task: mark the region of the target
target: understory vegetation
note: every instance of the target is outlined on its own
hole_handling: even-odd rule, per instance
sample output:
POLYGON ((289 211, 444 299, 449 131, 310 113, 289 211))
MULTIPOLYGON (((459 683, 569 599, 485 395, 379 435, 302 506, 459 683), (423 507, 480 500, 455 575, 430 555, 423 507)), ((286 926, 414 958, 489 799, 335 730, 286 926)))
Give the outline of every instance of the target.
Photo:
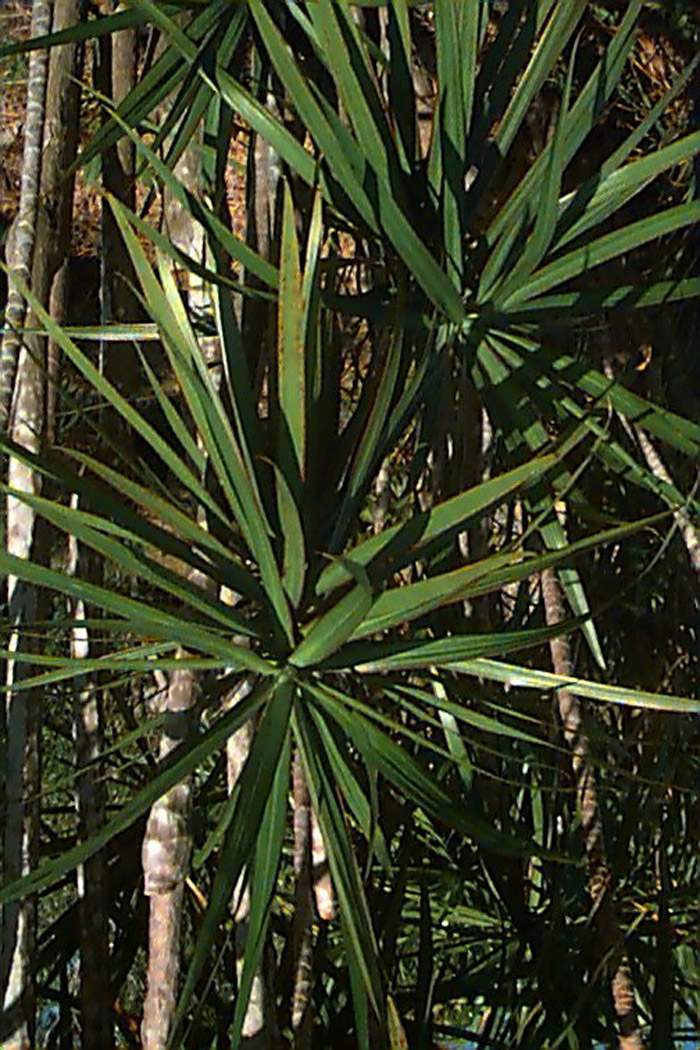
POLYGON ((37 0, 1 7, 0 82, 5 90, 0 145, 0 227, 5 246, 0 387, 3 514, 3 815, 0 1044, 3 1048, 432 1049, 436 1047, 669 1049, 700 1039, 699 919, 700 365, 698 360, 697 13, 689 2, 528 0, 347 3, 343 0, 129 0, 123 5, 37 0))

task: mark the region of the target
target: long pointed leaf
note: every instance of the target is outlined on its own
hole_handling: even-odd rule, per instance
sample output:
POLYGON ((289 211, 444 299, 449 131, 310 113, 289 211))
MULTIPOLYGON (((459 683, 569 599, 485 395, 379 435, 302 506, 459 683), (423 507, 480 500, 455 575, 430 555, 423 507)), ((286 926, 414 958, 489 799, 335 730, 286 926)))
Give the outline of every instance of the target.
POLYGON ((270 686, 264 682, 239 705, 217 720, 208 730, 176 750, 167 764, 146 786, 136 793, 98 833, 86 841, 43 863, 28 875, 7 884, 0 889, 0 904, 4 905, 28 894, 38 893, 54 884, 96 853, 121 832, 133 824, 152 804, 172 787, 188 776, 211 755, 216 753, 230 736, 255 714, 268 697, 270 686))

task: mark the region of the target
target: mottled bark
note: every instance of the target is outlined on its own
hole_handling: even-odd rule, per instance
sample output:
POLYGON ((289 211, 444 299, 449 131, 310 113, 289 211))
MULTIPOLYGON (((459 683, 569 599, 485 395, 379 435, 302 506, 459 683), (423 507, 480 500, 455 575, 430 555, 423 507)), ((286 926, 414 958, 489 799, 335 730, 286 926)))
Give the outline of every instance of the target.
POLYGON ((330 921, 335 916, 335 899, 332 881, 326 850, 317 816, 312 808, 311 816, 313 889, 317 913, 320 919, 324 921, 330 921))
MULTIPOLYGON (((8 882, 27 872, 36 863, 38 820, 36 797, 38 792, 38 695, 32 691, 8 695, 6 731, 7 764, 5 840, 4 845, 4 877, 8 882)), ((33 981, 32 966, 35 932, 35 901, 29 897, 12 904, 3 912, 1 977, 3 996, 3 1019, 0 1025, 0 1036, 4 1046, 13 1049, 31 1047, 33 1027, 33 981)), ((11 432, 13 440, 33 453, 40 452, 44 418, 44 363, 22 345, 19 357, 11 432)), ((36 589, 12 576, 8 576, 9 619, 13 629, 9 650, 28 649, 28 640, 22 633, 23 625, 38 621, 39 609, 36 589)), ((31 508, 11 495, 7 501, 7 551, 24 560, 35 559, 35 515, 31 508)), ((30 467, 12 457, 9 464, 9 486, 19 491, 34 494, 40 490, 40 478, 30 467)), ((6 685, 12 686, 31 673, 28 665, 8 659, 6 685)))
MULTIPOLYGON (((57 342, 49 337, 47 348, 46 428, 46 444, 48 448, 56 443, 56 417, 58 405, 58 383, 60 367, 60 348, 57 342)), ((68 311, 70 258, 66 257, 54 277, 52 283, 49 304, 49 311, 53 319, 62 325, 66 323, 68 311)))
MULTIPOLYGON (((166 1047, 176 1005, 180 958, 180 938, 184 880, 189 860, 190 846, 188 815, 190 800, 190 780, 171 789, 151 810, 143 846, 144 891, 150 898, 148 977, 142 1031, 144 1050, 158 1050, 166 1047)), ((173 245, 194 258, 202 260, 204 253, 203 232, 182 205, 168 194, 164 203, 164 226, 173 245)), ((164 706, 171 717, 181 717, 180 731, 183 736, 189 724, 189 714, 197 691, 197 679, 193 673, 181 671, 173 675, 164 706)), ((175 165, 175 175, 194 192, 198 190, 200 170, 199 134, 175 165)), ((188 285, 189 307, 201 310, 208 306, 208 292, 199 278, 194 278, 188 285)), ((166 756, 177 742, 169 727, 161 742, 161 757, 166 756)), ((191 572, 190 579, 202 587, 212 586, 199 572, 191 572)), ((206 360, 216 354, 216 347, 208 343, 202 346, 202 353, 206 360)))
POLYGON ((373 530, 375 534, 379 534, 384 528, 389 510, 391 492, 390 491, 390 477, 387 463, 383 463, 378 472, 374 484, 374 491, 375 503, 373 515, 373 530))
MULTIPOLYGON (((277 235, 277 205, 282 173, 280 158, 272 146, 256 134, 252 134, 248 152, 246 184, 246 242, 264 258, 277 264, 279 247, 277 235)), ((241 306, 242 326, 246 334, 249 372, 254 384, 254 390, 259 394, 262 389, 266 370, 270 364, 265 348, 275 344, 269 339, 275 325, 275 308, 266 299, 253 296, 244 296, 241 306)), ((271 72, 254 65, 251 73, 254 83, 259 84, 258 98, 274 116, 279 117, 279 107, 271 86, 271 72)), ((253 274, 245 273, 245 285, 253 289, 263 289, 262 284, 253 274)), ((257 55, 255 62, 261 61, 257 55)))
MULTIPOLYGON (((191 846, 189 819, 191 784, 189 778, 173 787, 153 805, 148 819, 142 853, 144 880, 144 893, 150 898, 147 990, 141 1031, 144 1050, 166 1050, 176 1003, 180 960, 180 931, 184 881, 188 866, 191 846)), ((191 713, 196 695, 196 678, 192 671, 184 669, 173 672, 164 703, 167 720, 160 746, 160 757, 163 761, 185 738, 189 730, 191 713)))
MULTIPOLYGON (((37 218, 48 65, 48 53, 42 49, 30 52, 19 208, 12 235, 13 243, 9 263, 11 278, 19 278, 28 286, 31 282, 31 273, 37 218)), ((19 331, 24 323, 26 304, 21 293, 11 279, 9 284, 5 315, 5 331, 0 348, 0 432, 7 429, 21 346, 19 331)), ((48 0, 34 0, 32 16, 31 36, 45 35, 51 29, 52 3, 48 0)))
MULTIPOLYGON (((69 47, 53 52, 49 70, 49 87, 46 91, 48 56, 38 50, 31 55, 20 204, 8 260, 14 275, 30 286, 41 303, 47 304, 52 281, 69 228, 71 185, 63 179, 66 158, 70 159, 77 131, 77 111, 68 125, 70 105, 76 94, 67 87, 67 78, 75 74, 75 50, 69 47)), ((32 691, 8 695, 6 732, 7 764, 4 876, 7 881, 20 876, 36 863, 38 848, 38 801, 40 752, 38 695, 32 691)), ((6 426, 12 390, 11 437, 33 453, 41 450, 45 424, 45 340, 37 337, 20 339, 17 330, 24 323, 25 309, 12 282, 9 289, 6 318, 8 326, 0 353, 0 422, 6 426)), ((0 1025, 0 1038, 6 1048, 26 1048, 34 1044, 34 1013, 35 901, 30 896, 9 906, 3 911, 0 968, 3 1013, 0 1025)), ((41 557, 37 547, 34 513, 20 500, 9 496, 7 507, 7 549, 11 554, 24 559, 41 557)), ((39 619, 40 611, 36 590, 8 576, 9 617, 13 629, 9 649, 27 648, 21 625, 39 619)), ((22 492, 38 493, 39 479, 30 468, 10 458, 9 485, 22 492)), ((32 35, 41 35, 51 28, 52 5, 38 0, 33 6, 32 35)), ((31 666, 7 661, 6 680, 10 686, 31 672, 31 666)), ((57 3, 55 26, 61 28, 60 18, 69 17, 70 4, 57 3)))
MULTIPOLYGON (((105 886, 105 871, 102 856, 98 853, 78 868, 80 968, 82 1025, 82 1045, 85 1050, 109 1050, 113 1046, 112 999, 109 981, 110 961, 105 886)), ((101 750, 102 738, 101 710, 94 676, 86 675, 74 681, 73 727, 75 742, 75 759, 77 768, 76 793, 80 835, 83 840, 89 839, 101 829, 104 816, 104 794, 99 767, 95 762, 101 750)), ((86 609, 82 600, 68 599, 68 609, 75 623, 71 633, 71 656, 76 659, 87 659, 90 654, 90 640, 86 621, 86 609)), ((66 572, 84 579, 90 576, 87 560, 75 537, 69 537, 66 572)), ((79 500, 74 495, 71 505, 77 509, 79 500)))
POLYGON ((313 910, 312 887, 311 814, 311 806, 308 787, 299 752, 294 758, 293 777, 293 800, 294 854, 293 861, 295 881, 294 914, 292 931, 293 949, 293 982, 291 1019, 294 1038, 294 1050, 309 1050, 312 1034, 311 994, 312 990, 312 928, 313 910))
MULTIPOLYGON (((630 967, 617 917, 613 895, 612 877, 607 860, 596 782, 589 740, 584 724, 581 700, 564 687, 557 691, 558 706, 565 740, 570 752, 578 806, 582 824, 584 844, 589 876, 589 891, 602 953, 608 959, 607 966, 614 1009, 618 1025, 620 1050, 644 1050, 638 1023, 634 988, 630 967)), ((562 623, 565 618, 562 590, 555 570, 550 568, 541 573, 541 585, 547 625, 552 626, 562 623)), ((574 677, 574 668, 569 639, 561 635, 550 642, 552 664, 556 674, 567 677, 574 677)))
MULTIPOLYGON (((48 81, 42 169, 36 237, 36 248, 32 271, 32 289, 42 303, 50 302, 52 315, 60 320, 66 309, 68 289, 68 265, 74 182, 64 177, 76 154, 80 104, 79 76, 82 66, 82 50, 73 44, 52 49, 48 81)), ((83 1017, 81 1041, 86 1050, 109 1050, 114 1043, 110 1018, 109 953, 102 858, 93 857, 78 873, 81 965, 80 970, 83 1017)), ((93 682, 88 679, 76 684, 74 719, 77 766, 84 765, 95 757, 100 746, 98 701, 93 682)), ((80 834, 85 839, 96 833, 102 824, 102 805, 95 767, 77 779, 77 794, 80 834)), ((57 348, 49 341, 46 351, 46 442, 54 441, 57 380, 59 362, 57 348)), ((81 17, 78 0, 55 0, 53 26, 56 32, 76 24, 81 17)), ((78 625, 86 613, 80 602, 70 607, 78 623, 70 639, 73 656, 86 656, 90 646, 85 628, 78 625)), ((69 539, 68 571, 76 571, 80 554, 76 540, 69 539)), ((43 340, 31 339, 30 346, 35 356, 43 355, 43 340)))

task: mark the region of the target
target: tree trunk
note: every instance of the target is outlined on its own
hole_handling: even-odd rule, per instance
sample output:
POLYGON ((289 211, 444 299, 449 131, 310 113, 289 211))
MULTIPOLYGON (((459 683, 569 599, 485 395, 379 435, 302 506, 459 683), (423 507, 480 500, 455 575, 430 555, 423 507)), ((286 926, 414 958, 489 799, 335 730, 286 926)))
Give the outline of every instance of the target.
MULTIPOLYGON (((127 323, 142 318, 142 308, 131 287, 137 283, 129 255, 108 201, 103 198, 101 210, 100 253, 100 324, 127 323)), ((94 78, 97 90, 118 105, 134 86, 136 73, 136 37, 133 28, 101 37, 97 42, 94 78)), ((104 190, 132 210, 135 203, 134 147, 127 135, 102 153, 102 179, 104 190)), ((100 369, 125 397, 133 396, 138 389, 140 367, 138 355, 132 341, 118 342, 104 342, 100 344, 100 369)), ((114 427, 118 438, 128 450, 131 435, 126 433, 122 418, 116 415, 108 420, 110 427, 114 427)))
MULTIPOLYGON (((77 869, 79 915, 82 1044, 84 1050, 109 1050, 113 1046, 112 999, 110 984, 110 956, 105 889, 105 872, 102 855, 98 853, 77 869)), ((99 767, 94 763, 101 750, 102 738, 101 710, 94 676, 89 674, 74 682, 74 704, 73 721, 75 744, 75 759, 78 770, 76 798, 79 818, 79 834, 83 840, 89 839, 101 829, 104 813, 104 794, 99 767)), ((90 643, 84 602, 69 598, 68 606, 75 623, 71 636, 71 656, 76 659, 87 659, 90 654, 90 643)), ((67 573, 88 580, 91 573, 86 563, 78 573, 79 561, 87 561, 75 537, 69 537, 67 573)), ((77 497, 73 497, 71 505, 77 509, 77 497)))
MULTIPOLYGON (((25 874, 37 862, 38 846, 39 739, 37 694, 33 691, 8 696, 6 706, 6 804, 3 875, 8 882, 25 874)), ((18 334, 27 310, 17 286, 10 283, 6 308, 6 330, 0 351, 0 427, 7 428, 11 402, 14 408, 10 429, 12 439, 34 453, 40 450, 44 423, 44 377, 40 343, 31 350, 18 334)), ((2 918, 2 950, 0 954, 0 986, 2 993, 0 1039, 7 1050, 28 1050, 34 1044, 35 1002, 33 964, 36 934, 36 899, 29 897, 5 907, 2 918)), ((41 173, 48 58, 46 52, 35 51, 30 60, 20 205, 7 255, 12 275, 30 286, 35 244, 41 173)), ((22 625, 39 619, 37 590, 8 575, 9 622, 13 630, 8 644, 11 651, 27 647, 27 638, 22 636, 22 625)), ((12 496, 7 499, 7 549, 11 554, 26 559, 35 556, 35 517, 30 508, 12 496)), ((32 470, 11 457, 9 467, 9 486, 32 494, 39 489, 39 479, 32 470)), ((52 4, 43 0, 34 0, 31 35, 41 35, 51 29, 52 4)), ((6 682, 9 687, 31 673, 30 665, 7 661, 6 682)))
MULTIPOLYGON (((661 456, 650 437, 642 427, 631 423, 622 413, 617 414, 623 427, 632 442, 638 444, 650 470, 656 479, 670 485, 675 484, 661 456)), ((700 573, 700 537, 696 528, 684 507, 674 510, 675 521, 687 550, 691 566, 696 573, 700 573)), ((605 375, 615 382, 615 373, 612 363, 609 358, 604 365, 605 375)))
MULTIPOLYGON (((143 1050, 162 1050, 166 1048, 176 1005, 180 958, 180 936, 184 886, 191 846, 188 822, 191 787, 188 779, 174 787, 152 807, 143 844, 144 893, 150 898, 148 976, 142 1028, 143 1050)), ((197 678, 193 672, 175 671, 164 704, 172 724, 167 727, 161 742, 161 758, 165 757, 183 738, 189 726, 190 713, 197 692, 197 678)), ((174 245, 193 257, 202 260, 204 247, 203 232, 179 203, 168 194, 165 199, 164 212, 166 231, 174 245)), ((195 193, 199 182, 199 161, 198 142, 196 136, 194 142, 186 149, 175 168, 175 175, 195 193)), ((204 291, 199 280, 190 292, 198 307, 204 305, 204 291)), ((198 571, 190 573, 190 580, 205 588, 210 583, 198 571)))
MULTIPOLYGON (((36 252, 32 272, 32 284, 35 295, 43 303, 51 300, 52 314, 66 307, 73 193, 73 180, 65 180, 65 173, 76 156, 80 105, 79 75, 82 69, 82 49, 74 44, 52 49, 49 71, 40 200, 37 224, 36 252)), ((98 854, 78 870, 80 966, 82 1017, 82 1046, 89 1050, 110 1050, 113 1040, 110 1012, 109 948, 104 891, 104 864, 98 854)), ((79 767, 94 759, 100 748, 100 721, 98 699, 93 682, 88 678, 76 684, 74 719, 76 762, 79 767)), ((94 835, 102 825, 102 802, 96 770, 92 767, 77 780, 77 799, 80 834, 84 839, 94 835)), ((58 360, 56 349, 50 341, 46 353, 46 440, 52 442, 54 437, 58 360)), ((53 27, 56 32, 75 25, 80 21, 79 0, 55 0, 53 27)), ((73 656, 87 657, 89 644, 86 628, 77 626, 72 633, 71 648, 73 656)), ((77 541, 72 536, 69 540, 68 571, 76 571, 80 557, 77 541)), ((71 610, 79 624, 86 614, 79 602, 71 610)))
MULTIPOLYGON (((266 990, 263 974, 259 972, 254 976, 248 1005, 242 1029, 242 1045, 253 1050, 264 1050, 269 1044, 268 1033, 270 1026, 266 1001, 266 990)), ((232 894, 231 912, 235 929, 234 941, 235 947, 237 984, 239 984, 242 973, 250 907, 249 889, 242 887, 242 878, 232 894)), ((246 724, 228 738, 226 748, 227 788, 229 795, 233 792, 249 754, 253 730, 251 724, 246 724)), ((225 709, 229 709, 249 695, 253 687, 253 680, 247 676, 226 699, 225 709)))
MULTIPOLYGON (((142 1027, 143 1050, 166 1050, 177 998, 181 915, 185 877, 188 865, 191 845, 189 817, 191 787, 189 778, 172 788, 152 806, 143 843, 142 859, 144 875, 144 892, 150 899, 148 975, 142 1027)), ((173 672, 164 705, 167 720, 160 747, 160 759, 164 760, 185 738, 189 730, 191 713, 196 693, 196 679, 193 672, 185 669, 173 672)))
POLYGON ((293 948, 293 989, 291 1019, 294 1038, 294 1050, 310 1050, 312 1035, 312 1016, 310 1006, 312 987, 312 920, 313 912, 312 889, 311 822, 311 807, 308 788, 300 756, 297 751, 294 761, 293 776, 294 870, 295 882, 294 915, 292 932, 293 948))
MULTIPOLYGON (((678 527, 687 550, 691 566, 696 573, 700 573, 700 538, 698 531, 685 509, 681 508, 674 511, 674 518, 678 527)), ((659 453, 650 438, 642 427, 634 426, 633 430, 649 468, 656 478, 672 486, 673 481, 659 453)))
MULTIPOLYGON (((613 1005, 618 1024, 620 1050, 644 1050, 637 1018, 634 985, 614 904, 612 879, 607 860, 596 782, 589 741, 583 721, 582 705, 578 697, 565 688, 556 691, 565 740, 570 752, 578 806, 582 822, 584 843, 589 875, 589 890, 602 952, 609 960, 607 968, 609 974, 613 1005)), ((549 568, 541 573, 542 594, 547 624, 554 627, 565 620, 562 591, 555 569, 549 568)), ((575 675, 569 639, 561 635, 549 642, 554 673, 567 677, 575 675)))
MULTIPOLYGON (((31 271, 36 230, 45 110, 48 53, 42 49, 30 52, 24 142, 19 208, 8 243, 7 258, 12 277, 18 277, 28 286, 31 281, 31 271)), ((10 280, 5 313, 5 332, 0 349, 0 431, 4 432, 8 425, 21 345, 20 331, 26 314, 26 303, 19 290, 10 280)), ((52 0, 34 0, 32 17, 31 36, 47 34, 51 28, 52 0)))

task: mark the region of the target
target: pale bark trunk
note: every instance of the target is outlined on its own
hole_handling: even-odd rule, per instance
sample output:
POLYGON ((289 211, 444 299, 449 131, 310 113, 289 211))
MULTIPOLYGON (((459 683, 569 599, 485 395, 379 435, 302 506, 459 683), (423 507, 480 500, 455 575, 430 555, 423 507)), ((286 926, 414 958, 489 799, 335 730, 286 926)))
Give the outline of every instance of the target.
POLYGON ((324 921, 329 921, 335 917, 335 896, 325 847, 319 822, 313 807, 311 811, 312 857, 313 890, 317 913, 319 918, 324 921))
MULTIPOLYGON (((700 573, 700 537, 688 514, 683 508, 674 511, 674 518, 678 527, 687 550, 691 566, 696 573, 700 573)), ((649 468, 656 478, 672 486, 673 481, 659 453, 649 437, 641 427, 635 426, 633 430, 649 468)))
MULTIPOLYGON (((48 82, 41 184, 32 284, 35 295, 44 304, 50 299, 52 316, 61 321, 67 302, 73 183, 64 176, 76 154, 80 99, 79 77, 82 67, 82 50, 75 44, 52 49, 48 82)), ((78 877, 81 964, 80 969, 82 1010, 81 1043, 88 1050, 109 1050, 114 1043, 110 1016, 109 947, 105 905, 103 861, 98 854, 79 870, 78 877)), ((93 682, 88 679, 76 684, 74 726, 76 741, 76 762, 79 767, 94 759, 100 748, 99 705, 93 682)), ((99 785, 94 767, 77 778, 77 798, 80 833, 84 839, 94 835, 101 826, 103 815, 99 785)), ((58 359, 57 348, 49 341, 46 353, 46 442, 54 441, 58 359)), ((53 26, 55 32, 76 25, 80 18, 78 0, 55 0, 53 26)), ((87 656, 89 645, 86 629, 79 624, 86 614, 81 603, 74 603, 71 608, 77 622, 71 638, 71 651, 75 657, 87 656)), ((69 541, 68 571, 76 571, 79 557, 78 543, 71 537, 69 541)), ((32 339, 32 345, 38 353, 39 341, 32 339)))
MULTIPOLYGON (((19 208, 12 233, 11 260, 7 255, 12 277, 18 277, 28 286, 31 282, 31 271, 36 228, 45 110, 48 52, 41 50, 30 52, 23 157, 19 208)), ((20 332, 26 313, 26 303, 16 286, 10 281, 5 314, 5 332, 0 349, 0 432, 7 429, 21 346, 20 332)), ((32 17, 31 36, 47 34, 51 27, 52 3, 48 0, 34 0, 32 17)))
MULTIPOLYGON (((52 447, 56 441, 56 417, 58 405, 58 384, 60 368, 60 347, 53 339, 49 339, 47 347, 46 429, 46 447, 52 447)), ((66 324, 68 309, 70 259, 67 256, 56 273, 52 282, 49 307, 49 312, 52 318, 60 324, 66 324)))
MULTIPOLYGON (((163 1050, 166 1046, 176 1006, 180 963, 180 940, 184 887, 191 845, 188 824, 191 788, 188 780, 171 789, 151 810, 143 846, 144 891, 150 898, 148 973, 142 1029, 143 1050, 163 1050)), ((189 715, 197 692, 197 678, 192 672, 180 671, 173 674, 164 706, 173 720, 178 717, 177 736, 169 726, 161 742, 161 757, 165 757, 182 738, 189 727, 189 715)), ((166 231, 174 245, 193 257, 202 260, 204 250, 203 232, 176 200, 167 195, 164 210, 166 231)), ((195 193, 199 184, 199 153, 196 140, 183 154, 175 168, 175 175, 195 193)), ((197 278, 189 289, 190 306, 203 307, 206 303, 206 291, 197 278)), ((211 584, 197 572, 191 572, 190 579, 204 587, 211 584)), ((213 346, 202 346, 204 358, 214 353, 213 346)))
POLYGON ((294 1050, 309 1050, 312 1034, 312 1016, 310 1006, 312 986, 312 925, 313 911, 312 888, 311 817, 311 806, 308 788, 299 752, 294 758, 293 779, 294 872, 295 882, 294 917, 292 930, 293 950, 293 986, 291 1020, 294 1039, 294 1050))
MULTIPOLYGON (((565 688, 556 691, 565 740, 570 752, 578 806, 582 823, 584 845, 589 875, 589 890, 602 952, 610 959, 607 966, 610 982, 613 1005, 618 1025, 620 1050, 644 1050, 637 1018, 635 992, 629 963, 613 900, 612 877, 607 860, 596 782, 589 740, 584 724, 581 700, 565 688)), ((542 594, 547 624, 554 627, 565 620, 562 590, 555 570, 550 568, 541 573, 542 594)), ((549 642, 554 673, 567 677, 574 677, 574 668, 569 639, 562 635, 549 642)))
MULTIPOLYGON (((8 882, 28 872, 37 861, 38 845, 39 740, 37 695, 33 691, 9 695, 6 704, 6 807, 3 876, 8 882)), ((0 955, 0 987, 2 994, 0 1038, 6 1050, 28 1050, 34 1043, 35 1005, 33 963, 36 933, 36 899, 30 896, 5 907, 2 918, 2 951, 0 955)), ((20 291, 10 282, 5 316, 6 330, 0 350, 0 425, 3 430, 8 426, 10 405, 15 404, 10 433, 15 441, 35 453, 40 449, 44 420, 44 388, 43 361, 30 352, 17 331, 23 325, 26 309, 20 291)), ((43 137, 48 57, 46 52, 33 52, 30 60, 20 205, 7 253, 12 275, 30 284, 35 245, 43 137)), ((27 647, 21 626, 38 619, 38 592, 9 575, 8 586, 9 621, 13 629, 8 647, 13 651, 27 647)), ((7 549, 13 556, 31 558, 35 542, 35 517, 29 507, 10 496, 7 505, 7 549)), ((9 463, 9 485, 32 494, 40 488, 36 474, 14 458, 9 463)), ((52 3, 35 0, 32 19, 33 36, 50 31, 52 3)), ((6 669, 6 685, 16 684, 31 669, 10 659, 6 669)))
POLYGON ((312 934, 314 900, 319 918, 324 921, 332 919, 335 912, 334 897, 327 857, 320 826, 312 805, 300 755, 296 753, 293 771, 293 804, 295 893, 292 935, 293 985, 291 1018, 294 1037, 294 1050, 309 1050, 312 1041, 313 1017, 311 1012, 313 943, 312 934))
MULTIPOLYGON (((243 1045, 263 1049, 268 1045, 267 1030, 266 992, 263 975, 260 971, 254 976, 242 1031, 243 1045)), ((239 985, 242 974, 250 908, 249 890, 244 885, 242 876, 232 895, 231 910, 235 931, 236 978, 239 985)), ((227 788, 230 795, 233 791, 249 755, 253 729, 249 722, 228 738, 226 749, 227 788)), ((253 681, 246 677, 226 699, 223 709, 230 709, 249 695, 253 687, 253 681)))
MULTIPOLYGON (((637 442, 652 474, 659 480, 673 486, 673 480, 660 454, 647 433, 641 426, 631 424, 623 414, 618 415, 625 431, 632 442, 637 442)), ((688 514, 682 507, 674 511, 674 518, 686 547, 691 566, 696 573, 700 573, 700 537, 697 530, 688 514)), ((604 370, 607 377, 614 381, 615 377, 613 366, 609 358, 604 365, 604 370)))
MULTIPOLYGON (((172 788, 152 806, 148 821, 143 846, 144 893, 150 898, 148 979, 141 1033, 144 1050, 166 1050, 177 998, 177 985, 179 973, 179 944, 184 882, 188 866, 191 844, 189 817, 191 786, 189 778, 172 788)), ((165 759, 185 738, 188 732, 197 685, 193 672, 184 669, 173 672, 164 707, 168 717, 160 748, 160 759, 165 759)))
MULTIPOLYGON (((173 884, 172 873, 164 892, 152 893, 149 938, 149 966, 147 995, 144 1010, 143 1039, 146 1050, 165 1045, 176 1000, 179 959, 180 920, 182 904, 182 881, 187 858, 183 850, 177 886, 173 884)), ((204 261, 204 233, 178 202, 166 194, 164 209, 165 230, 174 245, 189 256, 204 261)), ((245 1045, 263 1047, 267 1042, 264 980, 259 972, 254 978, 242 1033, 245 1045)), ((235 888, 232 900, 232 913, 235 924, 236 967, 240 979, 249 912, 249 895, 242 882, 235 888)), ((227 741, 227 777, 229 792, 233 789, 249 753, 252 727, 246 725, 227 741)), ((200 180, 200 156, 196 141, 182 154, 174 173, 191 191, 197 193, 200 180)), ((208 290, 197 276, 188 278, 188 298, 191 309, 206 310, 209 305, 208 290)), ((203 339, 200 342, 204 359, 213 364, 219 351, 215 340, 203 339)), ((226 700, 225 706, 229 707, 245 696, 253 686, 247 678, 226 700)), ((148 844, 149 832, 144 846, 144 870, 157 861, 157 847, 148 844)), ((233 596, 222 593, 222 600, 236 600, 233 596)), ((180 826, 180 840, 184 833, 180 826)))
POLYGON ((373 515, 373 530, 375 534, 379 534, 384 528, 389 510, 390 500, 390 477, 387 463, 383 463, 380 468, 375 479, 374 488, 375 505, 373 515))

